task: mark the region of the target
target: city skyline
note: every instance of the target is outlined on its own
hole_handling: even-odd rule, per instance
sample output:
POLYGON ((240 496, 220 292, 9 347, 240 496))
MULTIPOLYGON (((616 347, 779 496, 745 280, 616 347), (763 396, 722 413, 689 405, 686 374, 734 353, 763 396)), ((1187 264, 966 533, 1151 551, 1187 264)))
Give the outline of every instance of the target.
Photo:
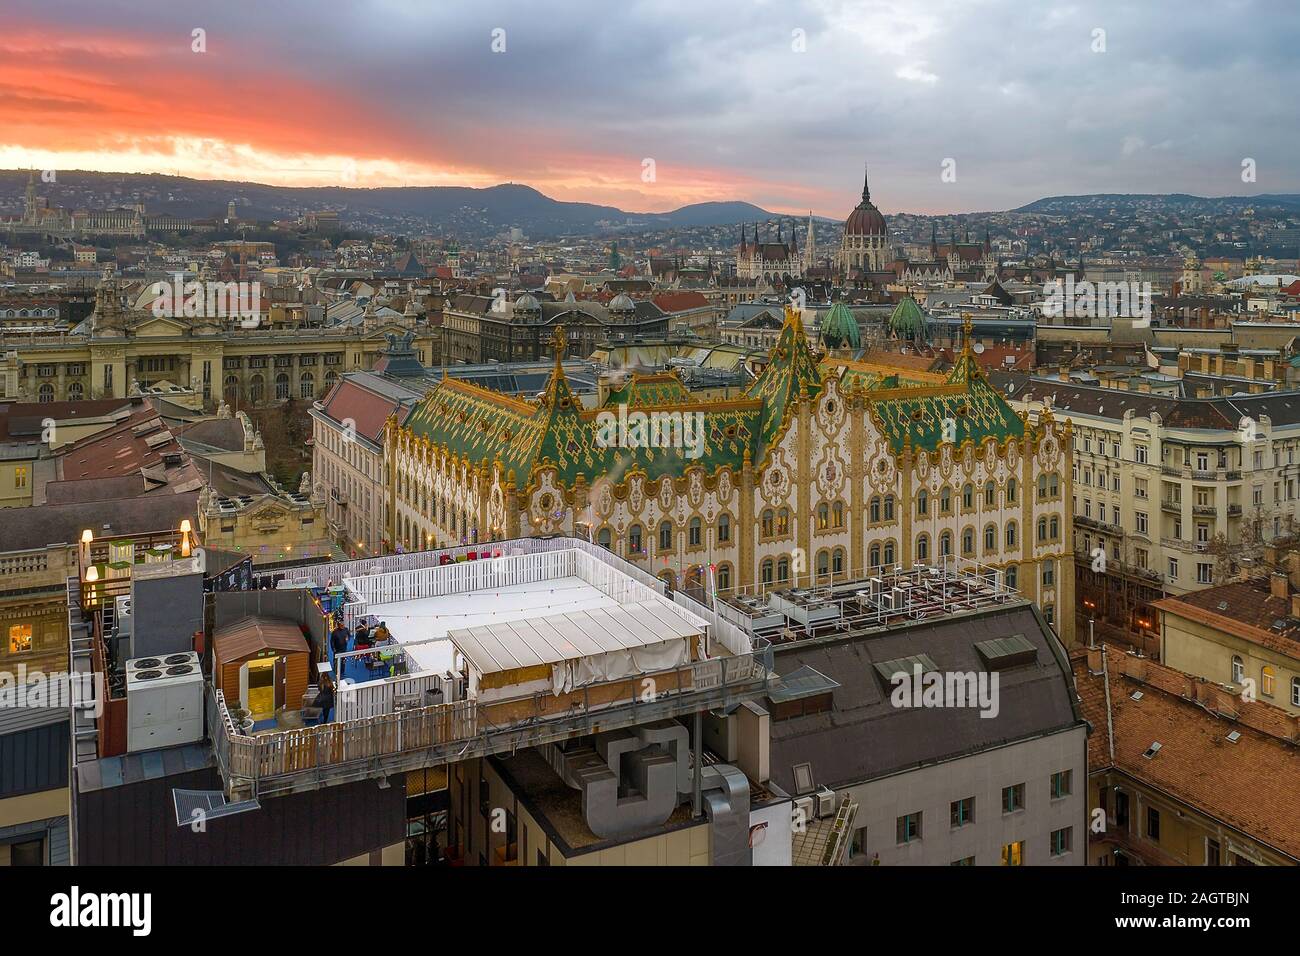
POLYGON ((1287 127, 1271 104, 1283 102, 1297 72, 1285 42, 1296 13, 1245 0, 1230 5, 1233 22, 1268 19, 1247 50, 1226 49, 1192 8, 1173 21, 1163 11, 1059 5, 1046 12, 1019 11, 1005 2, 929 4, 919 14, 898 3, 725 4, 705 10, 625 9, 591 12, 573 4, 546 14, 487 3, 474 12, 425 10, 404 1, 322 10, 292 3, 265 12, 256 29, 236 24, 237 12, 162 6, 127 30, 112 5, 17 3, 0 44, 0 167, 162 173, 283 185, 397 186, 527 184, 556 199, 604 204, 635 212, 664 212, 693 202, 744 200, 778 213, 843 217, 853 204, 864 158, 870 162, 873 196, 885 212, 958 213, 1012 208, 1045 196, 1104 192, 1244 195, 1300 191, 1300 175, 1287 160, 1287 127), (580 62, 552 54, 584 36, 580 62), (1253 180, 1242 179, 1245 161, 1252 160, 1253 180))

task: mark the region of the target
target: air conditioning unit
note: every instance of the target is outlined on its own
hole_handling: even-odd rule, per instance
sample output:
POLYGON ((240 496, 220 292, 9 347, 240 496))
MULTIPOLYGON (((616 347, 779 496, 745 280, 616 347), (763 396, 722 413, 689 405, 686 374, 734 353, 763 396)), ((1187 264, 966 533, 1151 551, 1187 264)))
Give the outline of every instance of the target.
POLYGON ((127 701, 127 752, 137 752, 199 741, 204 736, 204 679, 198 657, 194 651, 129 660, 126 665, 127 701))
POLYGON ((798 797, 794 801, 794 815, 796 824, 805 826, 810 822, 815 819, 814 812, 814 799, 812 796, 798 797))
POLYGON ((836 811, 836 796, 833 790, 824 787, 816 792, 816 808, 818 818, 825 818, 833 816, 836 811))

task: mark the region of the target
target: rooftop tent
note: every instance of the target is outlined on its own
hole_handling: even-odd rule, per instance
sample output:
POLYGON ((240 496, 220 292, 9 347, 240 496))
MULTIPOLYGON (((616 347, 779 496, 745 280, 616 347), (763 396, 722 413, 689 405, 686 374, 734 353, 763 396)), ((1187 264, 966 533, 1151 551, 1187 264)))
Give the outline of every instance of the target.
POLYGON ((648 601, 621 606, 596 608, 526 620, 518 620, 452 631, 448 636, 469 665, 472 685, 477 685, 479 698, 518 696, 522 692, 535 692, 543 681, 556 696, 583 686, 687 665, 699 656, 700 629, 661 602, 648 601))

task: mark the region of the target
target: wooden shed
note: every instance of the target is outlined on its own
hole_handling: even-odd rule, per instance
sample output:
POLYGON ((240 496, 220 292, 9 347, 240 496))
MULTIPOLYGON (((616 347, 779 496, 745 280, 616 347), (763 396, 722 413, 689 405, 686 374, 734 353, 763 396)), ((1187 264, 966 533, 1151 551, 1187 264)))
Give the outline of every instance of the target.
POLYGON ((255 721, 269 719, 284 707, 299 708, 308 683, 310 651, 299 624, 286 618, 248 616, 217 630, 213 640, 215 685, 222 691, 232 710, 237 704, 250 711, 255 721))

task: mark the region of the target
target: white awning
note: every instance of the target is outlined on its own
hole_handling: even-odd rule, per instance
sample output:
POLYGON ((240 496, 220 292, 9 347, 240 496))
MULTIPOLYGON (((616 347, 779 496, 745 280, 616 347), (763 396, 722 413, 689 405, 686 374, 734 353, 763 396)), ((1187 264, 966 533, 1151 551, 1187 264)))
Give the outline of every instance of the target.
POLYGON ((548 665, 600 656, 614 652, 634 651, 702 635, 702 629, 691 624, 681 615, 661 601, 649 601, 614 607, 587 609, 551 616, 484 625, 449 632, 448 636, 479 675, 521 668, 548 665))

